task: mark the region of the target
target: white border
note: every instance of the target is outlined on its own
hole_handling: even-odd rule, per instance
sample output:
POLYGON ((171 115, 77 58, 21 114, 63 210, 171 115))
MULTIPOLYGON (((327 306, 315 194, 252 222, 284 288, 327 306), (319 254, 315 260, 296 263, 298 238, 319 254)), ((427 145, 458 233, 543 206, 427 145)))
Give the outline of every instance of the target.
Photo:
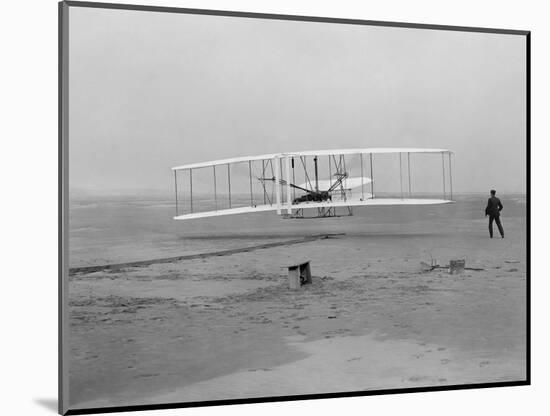
MULTIPOLYGON (((3 2, 0 23, 3 62, 1 68, 1 115, 2 158, 0 177, 2 193, 2 299, 1 303, 3 376, 4 386, 1 406, 3 414, 53 415, 54 411, 40 403, 56 398, 57 392, 57 46, 57 5, 55 0, 29 0, 3 2)), ((550 96, 550 28, 546 3, 541 1, 450 0, 446 1, 412 0, 361 1, 334 0, 238 0, 152 1, 140 0, 141 4, 320 16, 528 30, 532 30, 532 190, 533 221, 532 260, 532 296, 533 386, 324 400, 142 412, 126 415, 198 415, 251 416, 260 413, 265 415, 334 414, 349 414, 461 415, 496 414, 502 415, 543 414, 548 407, 547 393, 550 389, 549 340, 548 330, 550 279, 545 261, 549 232, 546 212, 549 205, 546 177, 547 142, 550 135, 547 101, 550 96)))

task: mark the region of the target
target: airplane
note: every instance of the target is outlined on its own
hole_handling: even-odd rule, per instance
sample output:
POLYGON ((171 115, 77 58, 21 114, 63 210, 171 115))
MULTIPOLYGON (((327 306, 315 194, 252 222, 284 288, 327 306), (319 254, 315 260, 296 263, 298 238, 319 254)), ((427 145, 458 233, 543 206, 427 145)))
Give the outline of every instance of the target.
POLYGON ((427 205, 452 203, 452 151, 444 149, 402 148, 367 148, 363 149, 340 149, 304 151, 239 157, 189 164, 173 167, 175 186, 176 212, 175 220, 187 220, 220 216, 272 211, 285 218, 323 218, 353 215, 352 207, 386 205, 427 205), (443 198, 412 197, 411 186, 411 154, 423 154, 440 155, 442 162, 443 198), (376 197, 374 191, 374 157, 381 154, 398 154, 401 190, 399 198, 376 197), (203 172, 212 169, 214 205, 202 210, 193 194, 193 184, 199 185, 193 178, 193 172, 203 172), (239 200, 232 193, 231 170, 244 165, 248 167, 247 175, 241 172, 241 183, 246 177, 250 195, 247 201, 239 200), (222 206, 218 189, 217 171, 221 166, 227 168, 227 206, 222 206), (178 175, 189 174, 188 208, 182 207, 182 189, 178 185, 178 175), (350 177, 350 161, 353 157, 360 159, 360 176, 350 177), (404 179, 402 158, 406 155, 408 174, 408 193, 402 184, 404 179), (262 197, 254 195, 253 182, 261 185, 262 197), (321 173, 326 179, 320 179, 319 171, 321 158, 326 159, 325 169, 321 173), (369 158, 370 177, 365 176, 365 155, 369 158), (303 176, 305 183, 296 184, 296 172, 303 176), (258 170, 261 163, 260 175, 253 174, 253 167, 258 170), (314 216, 305 216, 305 210, 314 212, 314 216), (446 171, 451 192, 447 192, 446 171), (313 170, 308 166, 308 162, 313 159, 313 170), (365 192, 366 186, 370 186, 370 192, 365 192), (446 170, 445 155, 448 159, 446 170))

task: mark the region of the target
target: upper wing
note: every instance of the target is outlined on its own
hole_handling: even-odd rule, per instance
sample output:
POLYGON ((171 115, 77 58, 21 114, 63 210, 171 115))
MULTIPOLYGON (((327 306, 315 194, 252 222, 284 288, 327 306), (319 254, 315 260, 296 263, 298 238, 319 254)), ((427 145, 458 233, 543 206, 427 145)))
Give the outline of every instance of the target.
POLYGON ((317 156, 323 156, 361 154, 372 154, 421 153, 453 153, 449 150, 445 149, 423 148, 359 148, 355 149, 341 149, 319 150, 269 154, 254 156, 247 156, 223 159, 189 164, 173 167, 172 170, 179 170, 192 169, 211 166, 261 160, 265 160, 284 157, 317 156))

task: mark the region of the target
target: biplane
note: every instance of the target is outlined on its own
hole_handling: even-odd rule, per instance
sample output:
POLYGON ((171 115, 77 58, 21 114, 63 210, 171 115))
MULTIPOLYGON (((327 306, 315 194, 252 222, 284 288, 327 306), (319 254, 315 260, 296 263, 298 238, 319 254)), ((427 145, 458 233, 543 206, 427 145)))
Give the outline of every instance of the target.
POLYGON ((186 220, 219 216, 273 211, 285 218, 322 218, 353 215, 353 207, 403 205, 422 205, 445 204, 452 202, 452 151, 443 149, 403 148, 366 148, 362 149, 343 149, 293 152, 240 157, 190 164, 173 167, 175 187, 176 220, 186 220), (419 154, 440 157, 442 177, 442 192, 440 197, 412 194, 411 156, 419 154), (375 191, 375 160, 380 155, 389 155, 398 159, 399 167, 399 190, 396 195, 390 196, 375 191), (351 174, 352 168, 357 176, 351 174))

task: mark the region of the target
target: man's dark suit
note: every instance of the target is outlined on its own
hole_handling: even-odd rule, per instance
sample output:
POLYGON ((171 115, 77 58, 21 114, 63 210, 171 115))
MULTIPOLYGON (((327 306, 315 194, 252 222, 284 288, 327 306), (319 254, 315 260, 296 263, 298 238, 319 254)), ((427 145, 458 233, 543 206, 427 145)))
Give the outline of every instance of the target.
POLYGON ((486 216, 489 215, 489 229, 490 237, 493 238, 493 220, 497 225, 500 233, 503 238, 504 236, 504 231, 500 219, 500 211, 504 208, 499 198, 492 196, 488 199, 488 203, 485 212, 486 216))

